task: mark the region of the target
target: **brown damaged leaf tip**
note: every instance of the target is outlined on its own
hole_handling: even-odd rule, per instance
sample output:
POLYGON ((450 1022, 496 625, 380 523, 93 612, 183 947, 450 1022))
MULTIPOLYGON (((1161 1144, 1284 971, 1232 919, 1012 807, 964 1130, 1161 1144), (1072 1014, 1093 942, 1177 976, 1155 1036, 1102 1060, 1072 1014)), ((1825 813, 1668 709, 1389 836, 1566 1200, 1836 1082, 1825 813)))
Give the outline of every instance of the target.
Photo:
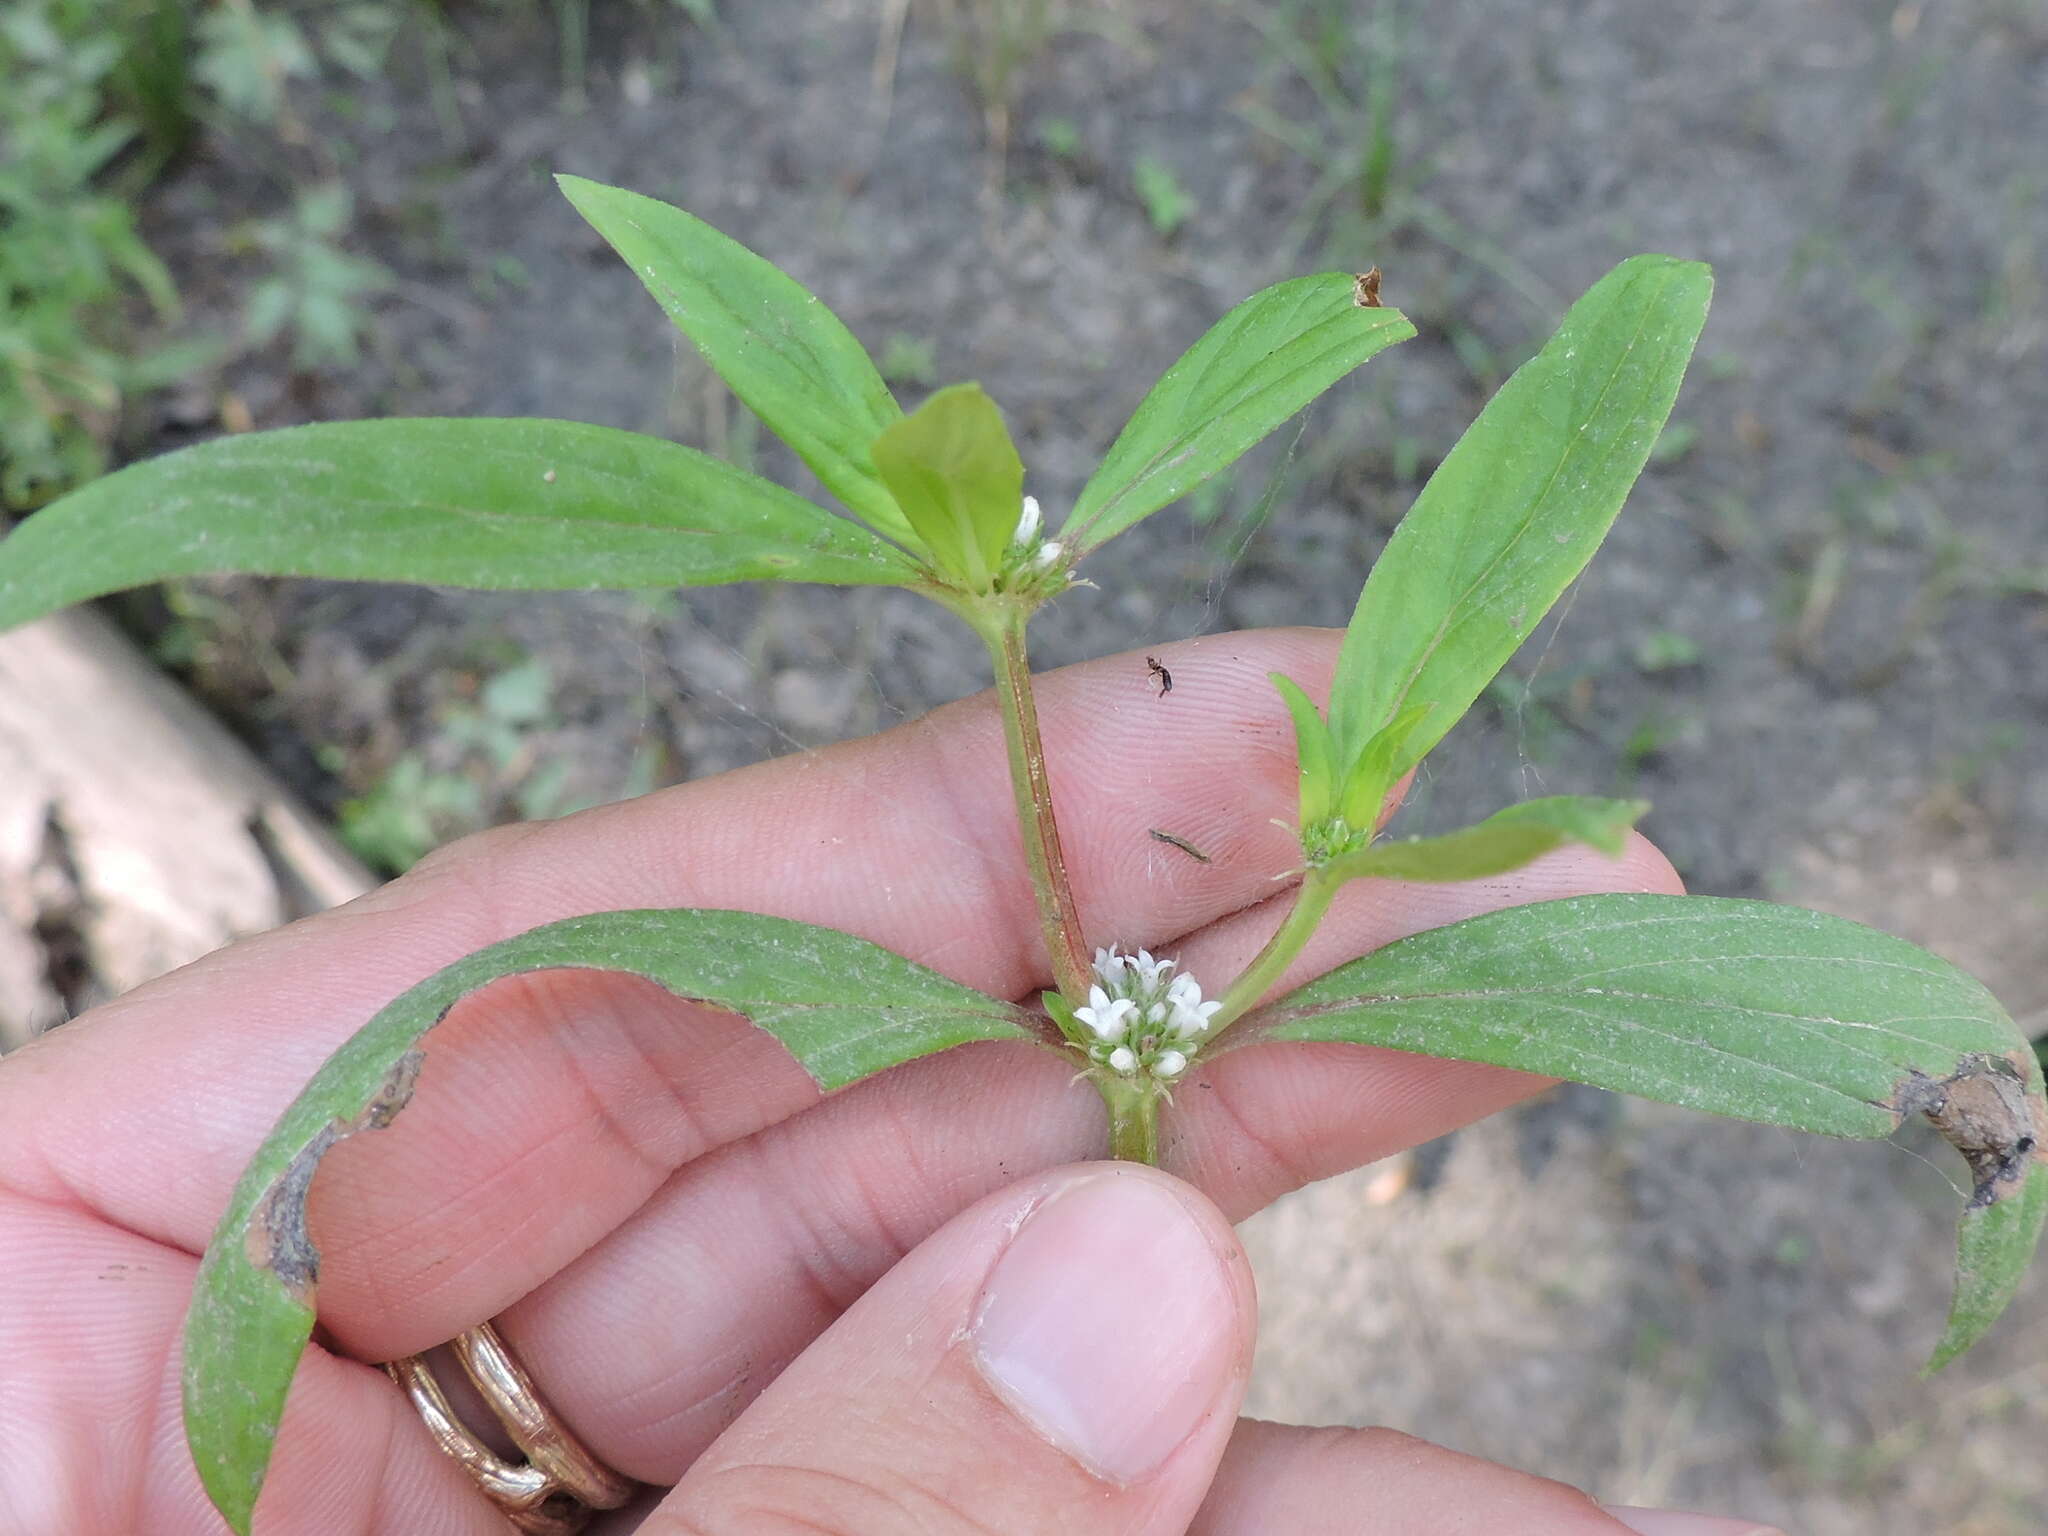
POLYGON ((362 1131, 386 1128, 408 1103, 416 1087, 425 1054, 415 1048, 398 1058, 363 1111, 350 1120, 329 1122, 292 1159, 252 1212, 245 1237, 245 1254, 252 1267, 272 1272, 298 1304, 311 1311, 318 1279, 320 1256, 307 1228, 306 1211, 311 1182, 321 1160, 339 1142, 362 1131))
POLYGON ((2040 1099, 2028 1094, 2026 1064, 2017 1056, 1976 1055, 1964 1057, 1953 1075, 1937 1080, 1916 1071, 1900 1084, 1890 1107, 1901 1117, 1920 1112, 1964 1157, 1975 1183, 1968 1209, 1980 1209, 1996 1203, 2020 1185, 2031 1161, 2048 1157, 2048 1116, 2040 1099))
POLYGON ((1379 292, 1382 275, 1380 268, 1376 265, 1365 272, 1354 276, 1354 305, 1363 308, 1382 308, 1379 292))

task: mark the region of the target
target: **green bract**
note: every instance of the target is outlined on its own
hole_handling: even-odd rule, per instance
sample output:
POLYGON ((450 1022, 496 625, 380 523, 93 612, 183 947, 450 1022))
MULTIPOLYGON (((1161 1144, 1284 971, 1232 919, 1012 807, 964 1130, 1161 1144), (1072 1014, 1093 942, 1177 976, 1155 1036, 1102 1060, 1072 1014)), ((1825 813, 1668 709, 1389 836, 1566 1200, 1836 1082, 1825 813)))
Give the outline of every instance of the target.
POLYGON ((1626 833, 1648 809, 1648 802, 1555 796, 1511 806, 1474 825, 1443 836, 1382 843, 1333 855, 1327 869, 1337 878, 1373 877, 1399 880, 1441 882, 1480 879, 1521 868, 1543 854, 1568 843, 1583 843, 1613 858, 1621 855, 1626 833))
POLYGON ((1970 1163, 1973 1191, 1961 1224, 1957 1297, 1934 1363, 1948 1361, 1989 1328, 2016 1289, 2048 1214, 2048 1102, 2033 1054, 1990 994, 1963 973, 1899 940, 1829 917, 1761 903, 1645 895, 1592 896, 1508 909, 1401 941, 1269 1000, 1346 880, 1453 881, 1499 876, 1570 843, 1620 855, 1643 803, 1567 797, 1531 801, 1439 837, 1374 842, 1393 787, 1444 737, 1593 555, 1657 440, 1705 318, 1712 280, 1703 265, 1650 254, 1623 262, 1593 286, 1445 458, 1371 571, 1342 644, 1325 715, 1297 684, 1274 677, 1297 737, 1302 858, 1293 905, 1270 944, 1211 999, 1166 956, 1091 954, 1066 870, 1024 641, 1031 612, 1069 587, 1072 564, 1219 471, 1344 375, 1415 329, 1346 273, 1293 278, 1248 297, 1174 363, 1115 440, 1054 541, 1021 495, 1025 467, 994 403, 974 384, 944 388, 906 417, 850 330, 791 278, 707 224, 650 198, 566 176, 561 185, 732 389, 805 461, 852 519, 685 447, 605 428, 558 421, 385 421, 314 426, 220 440, 133 466, 58 501, 0 541, 0 628, 142 581, 226 570, 504 588, 692 586, 754 579, 905 586, 965 619, 992 656, 1020 830, 1053 987, 1041 1018, 842 933, 739 912, 598 913, 537 929, 463 959, 390 1003, 333 1056, 254 1155, 202 1265, 185 1340, 186 1431, 208 1491, 237 1531, 248 1532, 293 1371, 314 1326, 318 1251, 306 1224, 306 1194, 323 1155, 340 1138, 386 1124, 408 1105, 425 1035, 458 1001, 502 975, 557 967, 625 971, 746 1017, 775 1035, 827 1090, 969 1040, 1018 1039, 1058 1051, 1102 1092, 1116 1156, 1156 1159, 1162 1100, 1218 1042, 1362 1042, 1565 1077, 1744 1119, 1845 1137, 1884 1136, 1910 1115, 1926 1116, 1970 1163))
POLYGON ((995 405, 976 383, 951 386, 936 393, 917 412, 890 425, 872 443, 873 462, 901 511, 941 571, 976 594, 990 592, 1019 519, 1024 468, 995 405))

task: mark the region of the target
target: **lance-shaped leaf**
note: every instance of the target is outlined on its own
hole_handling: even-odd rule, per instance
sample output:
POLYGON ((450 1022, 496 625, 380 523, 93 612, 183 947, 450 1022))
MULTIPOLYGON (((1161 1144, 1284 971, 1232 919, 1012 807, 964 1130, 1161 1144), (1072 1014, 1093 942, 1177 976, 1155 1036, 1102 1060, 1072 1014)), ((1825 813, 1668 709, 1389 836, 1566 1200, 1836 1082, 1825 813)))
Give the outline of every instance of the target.
POLYGON ((1341 772, 1329 726, 1303 689, 1281 673, 1269 673, 1269 678, 1283 698, 1295 730, 1299 771, 1298 824, 1312 863, 1328 862, 1314 849, 1347 846, 1366 837, 1378 821, 1397 776, 1390 768, 1403 743, 1430 712, 1427 706, 1412 706, 1375 735, 1346 770, 1341 772))
POLYGON ((1337 381, 1383 349, 1416 334, 1412 325, 1397 309, 1360 306, 1351 274, 1328 273, 1280 282, 1241 302, 1172 365, 1139 406, 1086 486, 1065 526, 1064 537, 1077 553, 1099 545, 1182 496, 1206 478, 1228 465, 1337 381))
POLYGON ((1627 832, 1648 809, 1648 802, 1564 796, 1534 800, 1508 807, 1481 822, 1442 836, 1390 841, 1332 859, 1325 870, 1342 878, 1374 877, 1416 882, 1451 882, 1481 879, 1513 871, 1566 843, 1583 843, 1613 858, 1621 854, 1627 832))
POLYGON ((388 1005, 331 1057, 280 1120, 246 1169, 200 1268, 184 1338, 184 1399, 187 1440, 209 1496, 234 1529, 247 1536, 292 1375, 312 1329, 319 1256, 306 1225, 307 1194, 320 1158, 346 1136, 389 1124, 411 1097, 423 1059, 420 1038, 466 995, 507 974, 564 968, 598 969, 643 975, 677 994, 738 1012, 779 1039, 824 1089, 836 1089, 911 1059, 974 1040, 1036 1039, 1019 1010, 848 934, 782 919, 730 911, 662 910, 605 913, 553 923, 477 952, 425 980, 388 1005))
POLYGON ((962 581, 973 592, 988 592, 1020 518, 1024 467, 994 402, 974 383, 942 388, 912 414, 896 422, 875 439, 871 451, 876 468, 938 568, 962 581))
POLYGON ((1341 763, 1348 763, 1372 734, 1409 705, 1435 705, 1426 726, 1409 737, 1392 768, 1397 776, 1422 758, 1452 727, 1579 572, 1603 540, 1663 428, 1706 314, 1712 278, 1706 265, 1648 254, 1620 263, 1575 304, 1552 339, 1503 386, 1432 476, 1370 573, 1345 637, 1331 693, 1331 725, 1341 763))
POLYGON ((1255 1039, 1366 1043, 1561 1077, 1727 1116, 1843 1137, 1886 1137, 1909 1115, 1924 1114, 1968 1162, 1975 1187, 1961 1229, 1956 1297, 1935 1365, 1965 1350, 2008 1304, 2048 1217, 2048 1112, 2039 1064, 2011 1019, 1976 979, 1905 941, 1838 918, 1764 902, 1639 894, 1587 896, 1510 908, 1401 940, 1332 972, 1248 1017, 1242 1027, 1255 1039))
POLYGON ((1302 828, 1311 827, 1335 814, 1338 788, 1336 767, 1327 725, 1304 690, 1291 679, 1277 672, 1269 674, 1269 680, 1282 696, 1295 729, 1299 780, 1299 818, 1302 828))
POLYGON ((807 463, 823 484, 851 510, 886 535, 918 550, 917 540, 876 473, 869 445, 902 414, 876 367, 857 339, 825 304, 773 264, 696 217, 659 200, 574 176, 560 175, 556 182, 581 214, 619 254, 732 391, 807 463))
POLYGON ((1419 731, 1433 710, 1427 703, 1406 707, 1367 741, 1349 768, 1339 800, 1338 813, 1353 827, 1369 826, 1384 803, 1387 795, 1406 768, 1395 769, 1410 738, 1419 731))
POLYGON ((168 577, 214 572, 401 581, 500 589, 642 588, 772 579, 845 584, 896 584, 918 579, 914 561, 867 530, 771 483, 678 444, 609 428, 549 420, 413 419, 323 424, 218 439, 137 464, 89 484, 36 513, 0 542, 0 630, 93 596, 168 577))

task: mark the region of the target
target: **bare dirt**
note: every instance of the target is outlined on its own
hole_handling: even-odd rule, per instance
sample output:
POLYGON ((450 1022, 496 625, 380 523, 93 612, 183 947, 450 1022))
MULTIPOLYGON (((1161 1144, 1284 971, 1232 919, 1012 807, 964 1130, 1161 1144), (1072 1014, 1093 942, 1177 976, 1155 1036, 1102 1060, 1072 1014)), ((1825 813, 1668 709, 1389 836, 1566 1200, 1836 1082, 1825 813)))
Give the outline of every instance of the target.
MULTIPOLYGON (((2048 13, 2038 1, 1517 5, 1086 4, 1016 71, 1003 152, 955 57, 958 8, 822 4, 745 0, 708 31, 651 10, 597 7, 584 101, 569 101, 538 25, 470 15, 453 63, 456 123, 408 73, 335 102, 320 124, 357 199, 361 246, 395 271, 376 357, 353 377, 292 378, 271 359, 225 379, 258 426, 367 413, 546 414, 668 434, 809 483, 717 384, 547 180, 567 170, 677 201, 793 270, 904 376, 900 389, 976 377, 1003 403, 1042 502, 1063 507, 1155 374, 1237 298, 1295 271, 1373 266, 1422 333, 1314 408, 1269 520, 1251 518, 1290 433, 1215 495, 1110 546, 1035 637, 1043 665, 1225 628, 1344 621, 1371 559, 1435 460, 1579 290, 1638 249, 1709 258, 1719 274, 1714 314, 1662 455, 1585 580, 1419 783, 1409 828, 1455 823, 1531 793, 1628 789, 1656 802, 1648 827, 1698 891, 1804 900, 1917 938, 1980 970, 2021 1020, 2048 1030, 2048 433, 2047 187, 2048 13), (1163 234, 1136 189, 1141 157, 1166 165, 1194 211, 1163 234), (1370 210, 1359 191, 1375 59, 1384 96, 1385 187, 1370 210)), ((1429 1149, 1417 1188, 1385 1207, 1334 1180, 1249 1223, 1269 1318, 1256 1406, 1275 1415, 1390 1423, 1637 1501, 1744 1512, 1811 1536, 2018 1536, 2048 1527, 2048 1282, 2038 1277, 1988 1347, 1928 1385, 1911 1374, 1938 1332, 1961 1167, 1925 1135, 1893 1149, 1839 1146, 1571 1091, 1429 1149)), ((601 798, 869 730, 985 685, 982 659, 945 616, 897 593, 767 590, 542 598, 232 582, 182 598, 202 688, 283 773, 331 809, 377 785, 407 752, 474 791, 441 828, 601 798), (538 662, 542 699, 478 745, 490 679, 538 662)), ((208 224, 238 166, 220 149, 165 187, 151 214, 191 300, 227 313, 238 300, 208 224)))

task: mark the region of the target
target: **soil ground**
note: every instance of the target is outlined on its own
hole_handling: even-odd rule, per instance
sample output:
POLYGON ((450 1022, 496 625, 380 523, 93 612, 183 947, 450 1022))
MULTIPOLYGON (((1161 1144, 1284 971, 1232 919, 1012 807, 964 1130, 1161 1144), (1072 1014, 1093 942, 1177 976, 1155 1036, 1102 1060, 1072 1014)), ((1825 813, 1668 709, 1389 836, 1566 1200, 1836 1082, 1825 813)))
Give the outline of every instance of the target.
MULTIPOLYGON (((672 435, 806 486, 801 468, 748 420, 547 180, 563 169, 677 201, 789 268, 838 310, 913 398, 929 383, 977 377, 1004 406, 1047 508, 1064 507, 1149 381, 1234 300, 1285 274, 1375 264, 1422 334, 1341 388, 1228 482, 1106 549, 1035 638, 1042 665, 1242 626, 1343 623, 1372 557, 1436 459, 1579 290, 1627 253, 1663 249, 1716 264, 1716 309, 1663 451, 1585 580, 1419 782, 1406 829, 1452 824, 1531 793, 1628 789, 1656 803, 1647 827, 1698 891, 1798 899, 1882 924, 1976 965, 2021 1020, 2048 1030, 2048 434, 2047 189, 2048 11, 2036 0, 1945 7, 1887 1, 1408 5, 1076 2, 1000 83, 961 64, 995 57, 987 6, 743 0, 707 29, 650 8, 593 6, 588 76, 566 92, 539 21, 468 16, 439 98, 423 72, 333 98, 317 125, 356 197, 361 247, 395 272, 374 359, 346 379, 245 362, 225 381, 258 426, 367 414, 557 415, 672 435), (1176 226, 1155 174, 1148 206, 1139 166, 1163 166, 1191 209, 1176 226)), ((1739 1511, 1807 1534, 2016 1536, 2048 1529, 2048 1282, 2037 1279, 1990 1346, 1929 1385, 1913 1380, 1944 1306, 1954 1195, 1921 1146, 1841 1148, 1572 1091, 1428 1150, 1416 1189, 1373 1207, 1354 1178, 1307 1191, 1251 1224, 1269 1320, 1256 1406, 1274 1415, 1385 1423, 1585 1483, 1611 1499, 1739 1511)), ((983 660, 945 616, 897 593, 775 590, 539 597, 239 581, 193 587, 174 600, 195 681, 289 779, 347 818, 427 819, 435 832, 592 801, 870 730, 984 686, 983 660)), ((191 302, 227 316, 241 302, 211 222, 242 170, 225 151, 198 158, 159 191, 150 218, 191 302)))

